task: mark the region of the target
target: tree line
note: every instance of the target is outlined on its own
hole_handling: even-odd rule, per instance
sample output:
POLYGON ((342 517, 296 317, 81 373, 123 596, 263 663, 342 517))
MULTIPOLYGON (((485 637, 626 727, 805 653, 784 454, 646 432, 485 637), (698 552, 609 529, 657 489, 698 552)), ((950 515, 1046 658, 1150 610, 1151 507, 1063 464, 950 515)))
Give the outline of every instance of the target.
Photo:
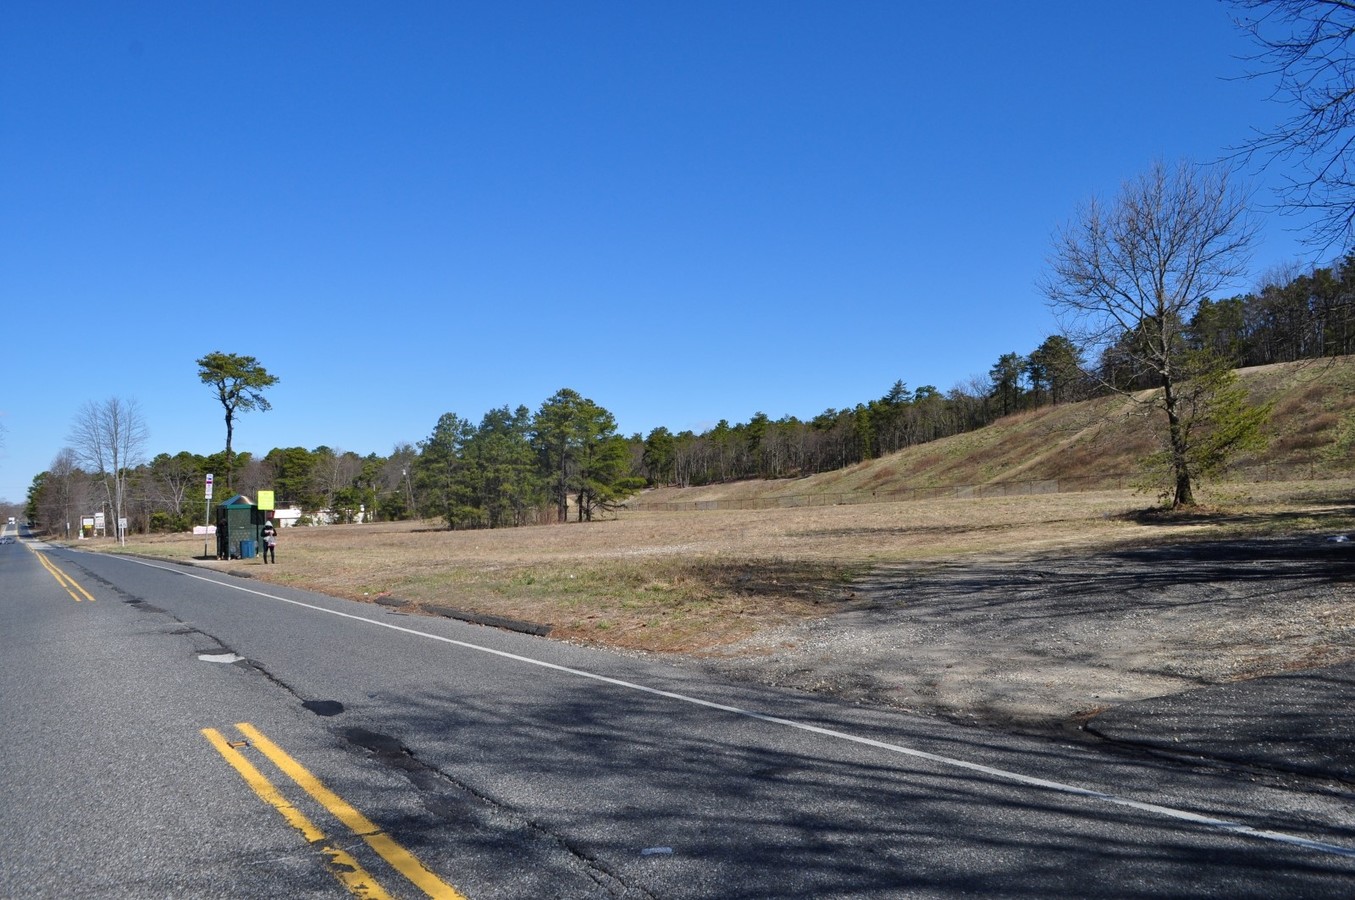
MULTIPOLYGON (((880 397, 848 408, 827 410, 805 421, 790 415, 773 421, 761 411, 745 423, 721 422, 701 434, 657 428, 633 449, 641 461, 637 471, 651 484, 698 485, 745 478, 782 478, 830 471, 931 441, 982 427, 1004 416, 1053 404, 1080 401, 1115 391, 1162 388, 1162 377, 1133 346, 1144 338, 1136 323, 1119 329, 1119 338, 1088 361, 1083 348, 1062 333, 1049 336, 1029 353, 1004 352, 986 373, 943 393, 931 384, 911 390, 900 380, 880 397)), ((1172 330, 1181 352, 1206 351, 1228 367, 1237 368, 1355 353, 1355 253, 1347 253, 1337 263, 1286 276, 1273 276, 1256 291, 1217 300, 1202 299, 1189 318, 1172 330)))
MULTIPOLYGON (((826 471, 988 424, 1001 415, 1112 391, 1157 391, 1144 402, 1164 412, 1167 432, 1161 457, 1176 484, 1174 504, 1190 503, 1190 481, 1256 437, 1265 410, 1249 410, 1231 373, 1232 368, 1355 352, 1355 255, 1348 253, 1332 266, 1272 279, 1255 293, 1214 300, 1211 291, 1236 279, 1254 234, 1243 192, 1234 191, 1225 175, 1183 165, 1173 172, 1158 164, 1106 207, 1094 199, 1060 235, 1045 288, 1052 307, 1070 320, 1029 354, 1005 353, 982 378, 942 393, 931 384, 912 390, 899 380, 882 397, 805 420, 756 413, 746 424, 723 421, 704 433, 656 428, 647 436, 618 437, 611 414, 572 391, 562 390, 533 415, 525 408, 491 410, 477 426, 448 412, 424 442, 396 447, 390 457, 362 457, 325 448, 275 449, 260 459, 231 455, 234 415, 270 407, 262 392, 278 381, 252 358, 214 352, 198 360, 200 379, 213 388, 225 414, 226 446, 221 458, 179 454, 142 462, 123 441, 141 430, 134 404, 87 405, 74 431, 86 433, 33 480, 27 514, 53 526, 95 503, 129 513, 144 529, 187 522, 185 478, 222 471, 244 491, 271 483, 282 497, 312 507, 387 518, 438 515, 452 527, 487 527, 566 518, 572 508, 583 521, 614 506, 641 484, 693 485, 749 477, 777 478, 826 471)), ((1319 214, 1309 242, 1323 249, 1355 245, 1355 186, 1349 149, 1355 144, 1355 91, 1349 44, 1355 34, 1355 5, 1331 0, 1232 0, 1241 26, 1258 47, 1250 76, 1275 81, 1275 96, 1292 114, 1237 149, 1242 159, 1298 162, 1282 199, 1287 210, 1319 214)))
POLYGON ((166 453, 144 460, 145 426, 136 403, 115 398, 86 406, 71 429, 71 446, 62 449, 30 486, 25 513, 31 520, 56 533, 73 533, 83 515, 103 510, 110 524, 125 516, 129 530, 143 532, 182 531, 212 519, 204 484, 209 473, 246 496, 271 488, 280 502, 334 522, 439 518, 450 528, 500 527, 569 520, 587 521, 614 508, 646 483, 634 472, 632 444, 617 433, 613 414, 568 387, 547 398, 534 414, 524 406, 490 410, 476 423, 449 412, 440 417, 429 436, 415 445, 398 443, 389 456, 357 454, 323 446, 275 448, 260 457, 228 448, 219 454, 166 453))
MULTIPOLYGON (((490 410, 477 422, 449 412, 440 417, 425 440, 395 445, 389 455, 362 455, 326 446, 274 448, 261 456, 228 448, 217 454, 163 453, 144 460, 137 452, 146 432, 134 403, 116 400, 86 405, 76 417, 70 441, 30 487, 26 515, 59 533, 91 510, 107 508, 111 520, 125 514, 131 531, 184 531, 209 519, 202 489, 207 472, 249 497, 260 488, 273 489, 278 499, 337 522, 438 518, 451 528, 495 527, 590 519, 608 511, 645 486, 691 486, 752 478, 788 478, 830 471, 990 424, 1001 416, 1120 390, 1159 388, 1162 380, 1133 348, 1142 333, 1124 329, 1091 366, 1067 335, 1051 335, 1029 353, 1003 353, 986 374, 943 392, 931 384, 912 389, 898 380, 880 397, 803 419, 788 415, 774 420, 760 411, 743 423, 720 422, 703 432, 656 427, 646 435, 621 436, 612 413, 571 389, 561 389, 533 411, 522 405, 490 410)), ((1270 280, 1254 292, 1218 300, 1203 299, 1175 332, 1183 351, 1207 351, 1233 368, 1355 352, 1355 252, 1330 265, 1270 280)), ((198 363, 246 360, 255 399, 241 407, 217 379, 200 376, 227 410, 269 408, 257 393, 277 381, 251 358, 210 354, 198 363)))

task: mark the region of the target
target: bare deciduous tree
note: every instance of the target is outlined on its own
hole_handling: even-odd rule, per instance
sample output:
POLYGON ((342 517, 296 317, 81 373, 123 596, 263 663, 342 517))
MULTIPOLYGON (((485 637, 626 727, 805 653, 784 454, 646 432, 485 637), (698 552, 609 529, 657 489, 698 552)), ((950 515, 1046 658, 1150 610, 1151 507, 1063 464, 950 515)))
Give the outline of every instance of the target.
POLYGON ((202 483, 202 475, 192 455, 186 452, 181 452, 172 457, 167 454, 161 454, 151 461, 148 488, 155 501, 167 509, 177 518, 186 512, 189 489, 202 483))
MULTIPOLYGON (((76 416, 68 439, 78 461, 90 471, 102 478, 109 504, 113 512, 115 527, 119 525, 124 516, 127 481, 131 469, 142 463, 148 432, 136 401, 110 398, 102 403, 87 402, 76 416)), ((126 539, 119 527, 119 539, 126 539)))
POLYGON ((1112 205, 1091 200, 1057 236, 1043 288, 1068 337, 1093 360, 1111 346, 1130 357, 1137 366, 1153 375, 1160 388, 1143 401, 1159 408, 1166 418, 1166 448, 1174 481, 1173 506, 1193 505, 1191 440, 1194 433, 1181 387, 1202 371, 1202 361, 1190 353, 1183 332, 1199 302, 1242 276, 1256 229, 1248 213, 1246 193, 1232 182, 1227 168, 1198 166, 1183 161, 1172 168, 1159 161, 1145 175, 1126 183, 1112 205))
POLYGON ((1334 244, 1348 244, 1355 235, 1355 77, 1355 53, 1351 53, 1355 30, 1355 3, 1350 0, 1232 0, 1243 12, 1237 23, 1252 36, 1259 50, 1251 59, 1250 77, 1274 80, 1274 98, 1292 108, 1292 115, 1270 128, 1260 131, 1242 148, 1247 155, 1296 162, 1299 174, 1289 178, 1281 193, 1291 209, 1316 211, 1319 222, 1310 242, 1326 248, 1334 244))
POLYGON ((316 450, 316 464, 312 474, 312 482, 314 491, 323 498, 323 504, 326 509, 332 509, 335 502, 335 495, 344 488, 351 486, 362 470, 362 460, 353 452, 321 447, 316 450))
POLYGON ((43 483, 42 506, 38 512, 40 520, 45 523, 48 529, 69 537, 71 525, 74 519, 89 501, 89 477, 79 467, 76 453, 68 447, 58 452, 49 465, 43 483))

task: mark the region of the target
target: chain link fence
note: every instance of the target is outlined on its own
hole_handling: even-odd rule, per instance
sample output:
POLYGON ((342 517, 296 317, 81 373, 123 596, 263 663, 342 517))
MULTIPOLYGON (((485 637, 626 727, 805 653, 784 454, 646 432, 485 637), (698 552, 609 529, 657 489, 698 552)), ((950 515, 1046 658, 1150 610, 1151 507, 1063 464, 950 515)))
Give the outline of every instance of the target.
MULTIPOLYGON (((1124 472, 1036 480, 967 485, 923 487, 863 492, 834 492, 749 498, 731 498, 689 501, 648 501, 638 497, 625 504, 625 508, 640 511, 745 510, 821 507, 851 504, 900 502, 945 499, 982 499, 1049 494, 1129 489, 1134 487, 1139 473, 1124 472)), ((1315 480, 1349 477, 1351 473, 1334 471, 1314 463, 1306 468, 1291 466, 1262 466, 1232 469, 1225 478, 1211 482, 1240 483, 1315 480)))

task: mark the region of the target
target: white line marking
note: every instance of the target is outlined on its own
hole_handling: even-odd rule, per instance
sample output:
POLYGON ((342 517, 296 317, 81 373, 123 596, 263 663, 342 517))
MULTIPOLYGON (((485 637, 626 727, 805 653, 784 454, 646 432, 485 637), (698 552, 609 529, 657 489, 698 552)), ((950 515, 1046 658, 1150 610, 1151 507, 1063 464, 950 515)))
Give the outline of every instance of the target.
POLYGON ((685 703, 934 763, 939 765, 983 774, 1001 780, 1128 808, 1159 816, 1244 836, 1266 840, 1342 857, 1355 858, 1355 848, 1313 840, 1281 832, 1258 829, 1245 824, 1207 816, 1172 807, 1132 800, 1103 792, 1045 779, 801 722, 769 715, 540 660, 398 625, 339 611, 194 574, 176 566, 172 567, 127 557, 114 557, 125 561, 207 582, 222 587, 311 610, 499 657, 505 659, 685 703))

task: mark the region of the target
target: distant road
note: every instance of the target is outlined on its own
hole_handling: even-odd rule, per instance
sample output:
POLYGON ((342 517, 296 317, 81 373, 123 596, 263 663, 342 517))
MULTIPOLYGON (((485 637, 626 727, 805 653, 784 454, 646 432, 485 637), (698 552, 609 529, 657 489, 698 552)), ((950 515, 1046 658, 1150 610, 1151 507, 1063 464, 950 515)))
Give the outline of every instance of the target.
POLYGON ((0 547, 0 897, 355 897, 586 898, 1064 896, 1348 897, 1355 894, 1355 815, 1346 794, 1265 777, 963 727, 760 688, 714 682, 688 669, 440 619, 429 619, 182 566, 55 549, 24 542, 0 547))

